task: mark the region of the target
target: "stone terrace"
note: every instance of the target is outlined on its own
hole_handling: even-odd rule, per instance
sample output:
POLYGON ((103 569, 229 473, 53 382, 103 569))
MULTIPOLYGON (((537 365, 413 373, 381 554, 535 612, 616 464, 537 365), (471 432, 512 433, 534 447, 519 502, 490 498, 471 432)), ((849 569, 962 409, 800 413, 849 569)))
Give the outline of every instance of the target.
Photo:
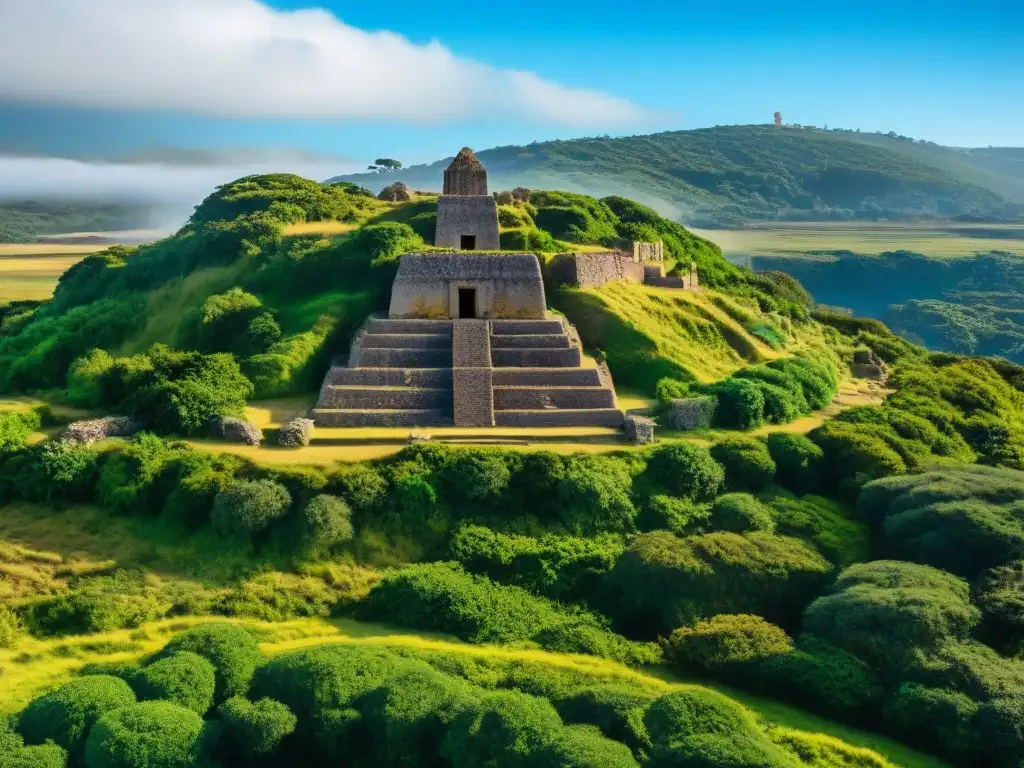
POLYGON ((324 382, 313 416, 319 427, 364 427, 444 426, 505 427, 620 427, 623 420, 609 375, 601 369, 581 367, 581 349, 574 331, 559 320, 498 320, 488 321, 371 319, 354 343, 348 367, 333 366, 324 382))

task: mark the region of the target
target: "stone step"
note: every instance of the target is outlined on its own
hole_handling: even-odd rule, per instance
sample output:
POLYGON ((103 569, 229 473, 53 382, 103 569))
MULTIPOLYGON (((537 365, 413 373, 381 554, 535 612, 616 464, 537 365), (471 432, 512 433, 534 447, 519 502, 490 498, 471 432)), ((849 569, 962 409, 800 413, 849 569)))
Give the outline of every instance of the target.
POLYGON ((568 337, 563 334, 549 334, 547 335, 509 335, 491 336, 491 349, 567 349, 571 346, 568 337))
POLYGON ((450 426, 452 422, 450 411, 438 409, 400 409, 388 410, 314 409, 312 413, 315 424, 319 427, 409 427, 450 426))
POLYGON ((446 333, 450 335, 453 323, 449 320, 386 319, 374 319, 367 324, 366 331, 370 334, 388 334, 392 333, 405 334, 423 334, 446 333))
POLYGON ((452 367, 452 349, 421 349, 371 348, 361 350, 359 361, 360 367, 381 368, 435 368, 452 367))
POLYGON ((448 389, 436 389, 404 387, 365 387, 327 386, 322 389, 317 405, 317 409, 361 409, 380 410, 409 409, 417 410, 450 409, 452 405, 452 391, 448 389))
POLYGON ((326 385, 384 387, 406 387, 451 389, 452 384, 452 373, 450 368, 375 368, 369 367, 351 368, 336 366, 330 369, 324 383, 326 385))
POLYGON ((491 322, 491 330, 493 335, 553 334, 562 334, 564 330, 560 321, 554 320, 496 320, 491 322))
POLYGON ((622 412, 616 409, 558 409, 554 410, 516 410, 494 411, 495 426, 504 427, 582 427, 597 426, 618 428, 622 426, 624 419, 622 412))
POLYGON ((597 369, 593 368, 498 368, 493 371, 493 386, 561 386, 596 387, 602 384, 597 369))
POLYGON ((563 409, 610 409, 615 407, 615 397, 612 390, 599 387, 528 387, 515 386, 511 387, 494 387, 494 410, 540 410, 563 409))
POLYGON ((434 334, 365 334, 361 340, 361 350, 386 348, 397 349, 451 349, 452 341, 452 335, 434 334))
POLYGON ((549 367, 578 368, 581 363, 581 355, 578 347, 573 347, 566 349, 492 349, 492 363, 494 367, 549 367))

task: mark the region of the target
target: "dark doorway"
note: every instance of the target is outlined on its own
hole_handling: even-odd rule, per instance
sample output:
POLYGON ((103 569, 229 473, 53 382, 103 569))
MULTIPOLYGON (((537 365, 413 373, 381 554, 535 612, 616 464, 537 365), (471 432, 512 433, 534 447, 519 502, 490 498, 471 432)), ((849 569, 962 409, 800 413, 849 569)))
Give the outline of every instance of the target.
POLYGON ((458 288, 459 304, 459 318, 466 319, 476 318, 476 288, 458 288))
POLYGON ((461 235, 461 250, 476 250, 476 235, 461 235))

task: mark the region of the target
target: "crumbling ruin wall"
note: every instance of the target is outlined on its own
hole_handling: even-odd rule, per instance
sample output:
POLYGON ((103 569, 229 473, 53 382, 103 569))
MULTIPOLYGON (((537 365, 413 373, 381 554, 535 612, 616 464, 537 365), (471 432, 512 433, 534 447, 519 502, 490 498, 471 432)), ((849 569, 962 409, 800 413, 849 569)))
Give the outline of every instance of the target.
POLYGON ((656 242, 633 242, 633 257, 635 261, 662 263, 664 262, 664 245, 661 240, 656 242))
POLYGON ((637 262, 628 254, 617 251, 593 253, 574 253, 557 255, 549 267, 549 276, 555 284, 575 284, 582 288, 594 288, 615 280, 623 280, 633 283, 642 283, 644 279, 644 268, 642 263, 637 262))

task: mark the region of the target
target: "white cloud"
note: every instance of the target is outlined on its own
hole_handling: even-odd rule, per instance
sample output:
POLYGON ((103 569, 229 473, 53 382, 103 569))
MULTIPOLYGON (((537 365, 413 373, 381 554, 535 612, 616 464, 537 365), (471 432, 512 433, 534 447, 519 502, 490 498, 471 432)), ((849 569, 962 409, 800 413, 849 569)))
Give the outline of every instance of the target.
POLYGON ((588 127, 639 124, 650 115, 632 102, 601 93, 564 87, 528 72, 500 69, 458 57, 436 41, 420 46, 392 32, 367 32, 347 25, 325 10, 278 11, 256 0, 0 0, 0 97, 100 108, 162 110, 226 116, 404 120, 417 122, 488 116, 509 116, 588 127))
POLYGON ((136 204, 152 211, 148 225, 168 230, 176 229, 187 219, 195 206, 218 186, 244 176, 259 173, 289 172, 317 180, 359 169, 335 163, 306 161, 302 160, 204 165, 172 165, 153 163, 96 163, 58 158, 0 156, 0 202, 55 199, 136 204))

